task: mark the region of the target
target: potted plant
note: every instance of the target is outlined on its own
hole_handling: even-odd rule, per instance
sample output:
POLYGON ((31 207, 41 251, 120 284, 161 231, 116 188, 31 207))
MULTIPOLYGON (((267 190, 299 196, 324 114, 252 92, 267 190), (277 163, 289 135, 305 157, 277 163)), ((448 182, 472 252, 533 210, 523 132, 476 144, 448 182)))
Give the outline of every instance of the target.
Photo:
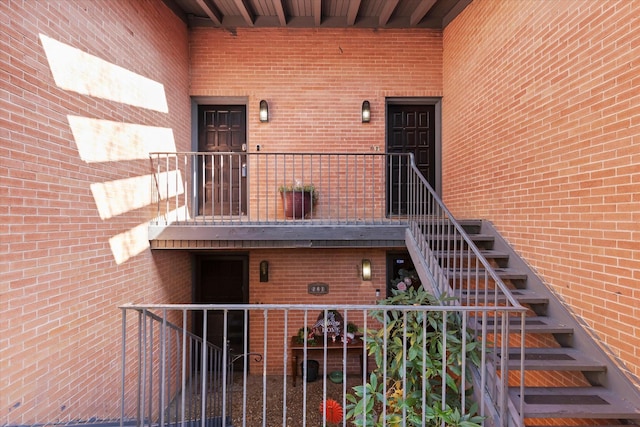
POLYGON ((287 218, 294 218, 298 219, 308 217, 312 212, 315 204, 318 198, 318 192, 313 184, 302 184, 297 181, 293 184, 280 186, 279 191, 283 200, 284 216, 287 218))

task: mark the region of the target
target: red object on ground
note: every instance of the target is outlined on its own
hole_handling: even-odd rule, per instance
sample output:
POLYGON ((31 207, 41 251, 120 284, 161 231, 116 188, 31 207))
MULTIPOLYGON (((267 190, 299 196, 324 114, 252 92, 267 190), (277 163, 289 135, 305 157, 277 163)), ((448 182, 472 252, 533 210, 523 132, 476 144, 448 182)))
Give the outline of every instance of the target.
POLYGON ((326 401, 320 404, 320 412, 326 414, 326 421, 332 423, 338 423, 342 420, 343 414, 343 410, 340 404, 336 401, 332 399, 327 399, 326 401))

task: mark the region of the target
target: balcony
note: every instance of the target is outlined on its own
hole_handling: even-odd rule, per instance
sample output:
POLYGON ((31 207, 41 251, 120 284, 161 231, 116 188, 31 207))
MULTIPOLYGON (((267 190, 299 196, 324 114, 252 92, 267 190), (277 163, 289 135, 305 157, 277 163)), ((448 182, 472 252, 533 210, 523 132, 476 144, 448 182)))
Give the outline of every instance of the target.
POLYGON ((298 153, 208 153, 185 152, 181 153, 152 153, 150 157, 152 172, 152 203, 157 207, 156 215, 149 225, 149 238, 154 248, 166 248, 181 240, 182 249, 186 242, 199 242, 200 247, 227 241, 231 248, 235 242, 243 241, 244 246, 296 247, 301 246, 352 247, 376 245, 394 247, 403 246, 408 215, 419 213, 427 194, 409 155, 373 153, 360 154, 298 153), (302 196, 304 187, 313 190, 312 196, 315 202, 307 205, 294 204, 288 218, 285 212, 285 189, 293 189, 296 197, 302 196))

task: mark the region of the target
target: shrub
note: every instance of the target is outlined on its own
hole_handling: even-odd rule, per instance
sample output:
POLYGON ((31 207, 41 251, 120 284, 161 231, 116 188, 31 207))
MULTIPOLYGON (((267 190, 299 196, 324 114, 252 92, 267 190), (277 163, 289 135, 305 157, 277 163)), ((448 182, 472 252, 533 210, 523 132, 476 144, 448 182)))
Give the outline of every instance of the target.
MULTIPOLYGON (((418 311, 396 310, 387 308, 371 314, 383 327, 378 330, 370 330, 365 337, 368 354, 375 357, 376 368, 370 375, 366 384, 354 387, 351 393, 347 395, 346 418, 351 420, 355 426, 388 426, 401 425, 403 418, 408 426, 441 425, 469 427, 476 426, 482 419, 475 415, 477 411, 476 405, 467 404, 466 408, 461 407, 461 392, 471 396, 471 372, 467 369, 466 390, 460 390, 462 370, 462 363, 479 366, 481 358, 481 347, 468 331, 463 331, 460 314, 448 311, 444 320, 442 311, 418 311), (443 337, 446 333, 446 366, 443 385, 443 337), (446 389, 446 402, 442 402, 443 387, 446 389), (466 345, 463 357, 463 332, 466 345), (385 341, 387 350, 384 352, 385 341)), ((406 291, 394 290, 392 296, 379 303, 386 305, 440 305, 446 300, 438 300, 421 287, 416 289, 409 287, 406 291)))

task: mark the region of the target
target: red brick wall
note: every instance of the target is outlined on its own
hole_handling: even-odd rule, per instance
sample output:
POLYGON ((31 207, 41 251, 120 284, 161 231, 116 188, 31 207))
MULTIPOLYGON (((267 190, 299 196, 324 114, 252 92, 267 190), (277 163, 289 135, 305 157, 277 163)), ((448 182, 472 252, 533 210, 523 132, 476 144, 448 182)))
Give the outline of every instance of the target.
MULTIPOLYGON (((118 306, 128 302, 190 302, 190 266, 187 254, 150 253, 145 247, 146 223, 154 213, 146 205, 116 212, 101 219, 98 201, 117 210, 119 200, 131 201, 144 195, 112 193, 100 200, 92 194, 92 186, 148 174, 148 161, 143 156, 121 161, 108 160, 118 146, 131 146, 137 142, 122 134, 100 144, 84 137, 84 146, 93 160, 82 160, 79 148, 80 135, 72 133, 70 122, 75 117, 109 121, 88 123, 109 129, 114 123, 169 128, 180 150, 190 148, 190 108, 188 96, 188 43, 186 26, 158 1, 81 0, 24 1, 2 0, 0 6, 0 277, 0 424, 33 424, 119 417, 121 321, 118 306), (59 87, 51 68, 52 52, 45 52, 41 35, 70 47, 74 55, 83 52, 163 85, 168 111, 158 111, 59 87), (142 249, 116 255, 109 244, 112 238, 142 225, 142 235, 133 235, 132 248, 142 242, 142 249)), ((110 77, 105 74, 86 83, 102 92, 110 77)), ((68 67, 87 66, 91 62, 62 58, 68 67)), ((118 93, 117 88, 108 87, 106 93, 118 93)))
MULTIPOLYGON (((263 152, 366 152, 378 147, 383 152, 385 145, 385 97, 426 97, 442 95, 442 32, 432 30, 256 29, 238 29, 236 33, 213 28, 197 28, 190 32, 191 76, 191 96, 248 97, 248 145, 251 152, 260 143, 263 152), (260 123, 258 117, 260 99, 269 101, 270 123, 260 123), (371 123, 361 123, 361 106, 364 99, 371 102, 371 123)), ((309 249, 305 250, 250 251, 250 302, 269 304, 290 303, 311 304, 340 303, 361 304, 375 302, 375 288, 385 293, 385 250, 331 250, 309 249), (332 292, 325 296, 309 296, 306 285, 316 281, 328 283, 332 292), (359 271, 362 258, 371 258, 374 270, 373 282, 362 282, 359 271), (257 274, 262 258, 270 261, 270 283, 260 283, 257 274)), ((262 352, 262 319, 252 319, 252 350, 262 352)), ((281 373, 282 359, 269 354, 267 370, 281 373)), ((303 325, 302 318, 291 320, 291 336, 303 325)), ((273 348, 282 348, 282 338, 274 336, 273 348)), ((282 327, 275 323, 272 332, 282 327)))
POLYGON ((442 40, 440 32, 428 30, 260 29, 238 29, 235 34, 225 30, 198 28, 191 32, 192 85, 190 94, 200 96, 248 96, 249 149, 253 151, 258 143, 265 151, 348 152, 366 152, 377 146, 384 151, 385 138, 384 119, 385 97, 442 96, 442 40), (270 123, 260 123, 258 118, 259 102, 262 98, 269 102, 270 123), (364 99, 371 102, 371 124, 361 124, 361 106, 364 99))
POLYGON ((443 170, 443 190, 445 201, 457 217, 489 218, 505 236, 579 316, 583 317, 610 349, 625 362, 630 372, 640 376, 640 329, 639 325, 640 233, 640 82, 637 59, 640 55, 640 34, 637 30, 640 4, 634 1, 556 1, 543 8, 539 1, 479 1, 475 1, 444 31, 443 170))
MULTIPOLYGON (((249 280, 250 302, 256 304, 299 304, 311 307, 320 304, 375 304, 378 299, 384 298, 386 290, 386 251, 381 249, 291 249, 289 250, 255 250, 250 253, 249 280), (325 295, 310 295, 306 285, 320 281, 329 285, 329 293, 325 295), (363 281, 361 275, 362 258, 371 260, 372 274, 371 281, 363 281), (262 260, 269 261, 269 282, 259 282, 259 265, 262 260), (376 289, 380 290, 381 298, 376 298, 376 289)), ((283 365, 283 312, 275 311, 269 317, 269 335, 266 370, 270 373, 281 373, 283 365)), ((251 351, 263 353, 263 341, 264 319, 262 313, 255 313, 250 322, 251 351)), ((288 336, 296 335, 299 329, 304 326, 304 315, 302 311, 290 311, 289 316, 289 325, 288 336)), ((308 316, 309 325, 313 325, 322 311, 310 309, 308 316)), ((363 318, 354 312, 347 320, 363 327, 363 318)), ((261 373, 261 364, 254 367, 261 373)))

